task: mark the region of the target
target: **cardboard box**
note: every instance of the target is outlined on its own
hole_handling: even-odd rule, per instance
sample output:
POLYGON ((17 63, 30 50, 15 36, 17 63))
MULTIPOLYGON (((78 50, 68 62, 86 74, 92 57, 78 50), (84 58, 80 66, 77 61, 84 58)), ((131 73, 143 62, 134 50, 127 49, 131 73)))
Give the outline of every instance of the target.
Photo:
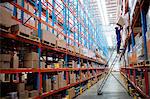
POLYGON ((66 44, 67 44, 65 40, 57 40, 57 46, 59 47, 66 48, 66 44))
POLYGON ((9 12, 8 11, 6 8, 2 7, 0 7, 0 24, 6 27, 11 27, 12 23, 11 13, 9 12))
POLYGON ((29 97, 37 97, 39 95, 38 90, 31 90, 33 91, 29 91, 29 97))
POLYGON ((7 62, 10 62, 11 60, 11 54, 0 54, 0 62, 5 62, 3 61, 7 62))
POLYGON ((34 52, 29 52, 31 53, 26 53, 24 56, 24 60, 28 61, 35 60, 33 61, 38 61, 39 59, 38 53, 34 52))
POLYGON ((77 82, 76 81, 76 76, 73 72, 71 75, 70 73, 70 84, 77 82))
POLYGON ((29 94, 28 90, 25 90, 21 92, 18 92, 19 99, 28 99, 29 94))
POLYGON ((11 32, 14 33, 18 32, 19 34, 19 35, 23 36, 24 35, 28 35, 26 36, 32 35, 30 34, 34 31, 33 30, 25 26, 20 23, 19 24, 13 25, 11 27, 11 32))
POLYGON ((140 27, 134 27, 133 29, 133 33, 141 33, 142 32, 142 28, 140 27))
POLYGON ((24 67, 27 68, 38 68, 39 66, 39 61, 35 60, 36 61, 32 60, 25 60, 24 63, 24 67))
POLYGON ((73 52, 74 52, 74 50, 73 46, 69 45, 69 50, 73 52))
POLYGON ((10 68, 10 62, 0 62, 0 69, 6 69, 10 68))
POLYGON ((118 20, 117 25, 118 25, 123 27, 125 24, 124 20, 122 16, 120 16, 118 20))
POLYGON ((51 90, 51 79, 46 79, 46 92, 52 91, 51 90))
POLYGON ((74 87, 71 88, 66 91, 68 91, 69 99, 73 99, 74 96, 75 98, 75 92, 74 87))
POLYGON ((147 30, 146 37, 147 41, 150 40, 150 29, 148 32, 147 30))
POLYGON ((20 92, 26 91, 25 90, 25 83, 18 83, 17 86, 17 91, 20 92))
POLYGON ((52 31, 42 30, 42 39, 43 41, 47 41, 48 42, 56 45, 56 41, 57 37, 53 34, 50 32, 52 31))
POLYGON ((19 66, 19 58, 16 53, 13 57, 13 68, 18 68, 19 66))

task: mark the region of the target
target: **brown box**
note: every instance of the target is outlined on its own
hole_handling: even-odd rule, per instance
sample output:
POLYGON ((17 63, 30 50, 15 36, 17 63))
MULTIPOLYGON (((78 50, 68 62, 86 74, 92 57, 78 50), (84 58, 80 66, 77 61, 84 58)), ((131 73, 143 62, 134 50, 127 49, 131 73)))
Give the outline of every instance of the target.
POLYGON ((118 20, 117 25, 119 25, 123 27, 124 24, 125 26, 125 23, 123 17, 120 17, 118 20))
POLYGON ((16 32, 20 33, 19 35, 23 35, 21 33, 23 33, 24 36, 25 34, 29 36, 30 35, 32 35, 30 34, 34 31, 33 30, 19 23, 20 24, 12 25, 11 28, 11 32, 14 33, 16 32))
POLYGON ((52 91, 51 90, 51 79, 47 79, 46 82, 46 92, 52 91))
POLYGON ((11 60, 11 54, 0 54, 0 62, 6 61, 4 62, 10 62, 11 60))
POLYGON ((27 68, 38 68, 39 66, 39 61, 35 60, 36 61, 32 60, 25 60, 24 63, 24 67, 27 68))
POLYGON ((69 50, 73 52, 74 52, 74 47, 70 45, 69 46, 69 50))
POLYGON ((1 7, 0 10, 0 24, 6 27, 10 27, 12 25, 12 21, 11 14, 12 13, 8 12, 9 11, 5 9, 7 8, 1 7))
POLYGON ((133 29, 133 33, 141 33, 142 32, 142 28, 140 27, 134 27, 133 29))
POLYGON ((68 89, 68 91, 69 99, 73 99, 74 96, 75 98, 75 91, 73 86, 72 88, 68 89))
POLYGON ((29 91, 29 97, 36 97, 40 94, 38 94, 38 90, 31 90, 33 91, 29 91))
POLYGON ((38 53, 34 52, 29 52, 31 53, 26 53, 24 56, 24 60, 29 60, 32 61, 30 60, 38 61, 39 60, 38 53))
POLYGON ((66 44, 68 44, 64 41, 66 40, 57 40, 57 46, 59 47, 66 48, 66 44))
POLYGON ((10 62, 1 62, 0 60, 0 68, 2 69, 6 69, 10 68, 10 62))
POLYGON ((28 99, 29 94, 28 91, 29 90, 23 90, 25 91, 18 92, 19 99, 28 99))
POLYGON ((13 68, 18 68, 19 66, 19 58, 16 53, 13 57, 13 68))
POLYGON ((56 45, 56 41, 57 37, 53 34, 50 32, 52 31, 42 30, 42 40, 43 40, 56 45))
POLYGON ((147 41, 150 40, 150 29, 148 32, 147 30, 146 37, 147 41))
POLYGON ((17 86, 17 91, 20 92, 26 91, 25 90, 25 83, 18 83, 17 86))

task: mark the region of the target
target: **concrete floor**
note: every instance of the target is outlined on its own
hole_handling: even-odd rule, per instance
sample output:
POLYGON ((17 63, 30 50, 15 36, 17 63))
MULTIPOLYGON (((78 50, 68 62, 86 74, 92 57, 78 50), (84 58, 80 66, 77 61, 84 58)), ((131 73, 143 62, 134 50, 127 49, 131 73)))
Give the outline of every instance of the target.
MULTIPOLYGON (((75 98, 78 99, 133 99, 133 98, 129 96, 125 89, 121 86, 119 82, 117 82, 117 80, 111 75, 110 75, 102 91, 103 93, 102 95, 98 96, 97 93, 97 89, 101 83, 101 81, 100 81, 93 86, 89 89, 87 90, 82 94, 75 98)), ((115 72, 112 74, 116 75, 114 76, 121 80, 120 75, 120 73, 119 72, 115 72)))

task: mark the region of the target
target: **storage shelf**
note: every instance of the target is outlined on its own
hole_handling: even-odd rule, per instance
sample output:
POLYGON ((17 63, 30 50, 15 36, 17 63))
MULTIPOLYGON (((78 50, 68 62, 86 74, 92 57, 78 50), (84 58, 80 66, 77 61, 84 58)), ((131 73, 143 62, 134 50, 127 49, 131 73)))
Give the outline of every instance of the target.
POLYGON ((78 71, 82 70, 80 71, 89 70, 106 70, 109 68, 51 68, 39 69, 25 68, 19 68, 17 69, 2 69, 0 70, 0 74, 4 73, 5 74, 12 74, 16 73, 29 72, 34 72, 32 73, 39 72, 43 73, 46 72, 53 72, 66 71, 78 71))
POLYGON ((144 68, 150 69, 150 66, 135 66, 133 67, 120 67, 123 69, 139 69, 137 68, 141 69, 143 68, 146 69, 144 68))
MULTIPOLYGON (((64 90, 69 89, 69 88, 84 82, 91 79, 95 77, 95 76, 93 76, 89 78, 85 80, 84 80, 71 84, 69 84, 66 86, 57 90, 55 90, 41 94, 43 95, 38 98, 43 98, 50 95, 57 93, 64 90)), ((102 75, 104 73, 101 73, 96 76, 98 76, 102 75)))
POLYGON ((129 80, 129 82, 135 87, 133 88, 137 88, 135 89, 144 96, 144 97, 149 99, 150 97, 150 96, 146 95, 141 88, 136 85, 135 84, 134 82, 127 77, 126 76, 122 71, 121 73, 125 78, 129 80))
POLYGON ((68 51, 67 50, 69 49, 63 50, 61 49, 56 47, 52 47, 41 43, 39 42, 34 41, 20 37, 19 37, 14 34, 7 33, 9 34, 5 33, 1 33, 0 36, 1 37, 9 38, 12 39, 22 42, 31 44, 35 45, 44 49, 46 48, 47 49, 52 50, 66 54, 73 56, 82 58, 83 59, 87 59, 87 60, 101 64, 104 64, 102 63, 97 61, 96 59, 90 58, 86 56, 79 54, 72 53, 68 51))

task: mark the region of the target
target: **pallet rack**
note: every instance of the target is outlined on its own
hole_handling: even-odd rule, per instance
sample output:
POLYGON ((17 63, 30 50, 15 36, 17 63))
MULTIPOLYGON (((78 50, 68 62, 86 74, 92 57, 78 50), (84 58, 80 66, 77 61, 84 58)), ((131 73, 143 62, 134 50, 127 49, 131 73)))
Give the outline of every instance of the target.
MULTIPOLYGON (((150 82, 149 74, 150 70, 149 65, 150 67, 149 60, 149 55, 148 48, 149 50, 149 45, 146 44, 148 43, 147 40, 146 33, 148 33, 146 25, 146 15, 145 8, 148 8, 149 6, 149 1, 145 0, 136 0, 132 2, 131 2, 128 0, 124 0, 125 2, 123 6, 125 9, 123 13, 122 12, 122 16, 126 16, 125 15, 127 12, 129 15, 127 20, 129 25, 126 39, 125 38, 124 50, 121 54, 121 58, 119 58, 123 61, 127 61, 125 63, 121 64, 122 66, 120 69, 120 71, 124 78, 127 79, 127 85, 129 82, 128 89, 132 86, 140 96, 141 97, 148 99, 150 98, 149 82, 150 82), (129 53, 132 49, 133 53, 136 51, 135 42, 135 37, 140 33, 142 33, 143 43, 143 56, 144 56, 142 61, 139 61, 139 58, 138 60, 136 55, 135 58, 136 56, 136 61, 134 60, 131 62, 130 63, 131 59, 129 59, 129 53), (142 28, 136 32, 133 30, 137 27, 138 27, 142 28), (130 6, 129 3, 132 4, 132 7, 128 7, 130 6), (138 83, 140 82, 139 79, 141 80, 141 85, 138 83), (131 44, 131 49, 130 47, 131 44)), ((133 96, 137 96, 136 95, 133 91, 133 96)))
POLYGON ((96 49, 103 50, 105 56, 107 56, 107 50, 105 42, 101 43, 103 40, 98 38, 103 35, 97 32, 101 29, 96 25, 95 27, 89 17, 90 12, 88 12, 87 7, 83 6, 80 0, 66 1, 68 0, 50 0, 52 1, 46 0, 19 0, 9 1, 9 0, 0 6, 0 7, 8 9, 11 14, 12 12, 12 19, 16 22, 36 31, 37 31, 38 35, 37 36, 38 40, 28 39, 30 38, 21 37, 17 35, 18 31, 14 33, 2 31, 0 34, 2 47, 2 50, 13 51, 19 51, 24 47, 37 53, 38 51, 39 61, 43 54, 46 55, 46 61, 48 56, 56 58, 63 59, 65 60, 65 64, 64 68, 41 68, 41 62, 38 63, 38 68, 19 68, 1 69, 0 74, 9 75, 11 76, 10 82, 14 82, 16 83, 20 82, 22 73, 29 74, 29 73, 36 74, 36 89, 38 90, 39 96, 33 98, 42 98, 53 95, 57 93, 65 91, 70 88, 76 86, 82 86, 83 83, 88 83, 89 80, 99 77, 103 76, 109 69, 105 67, 91 67, 83 68, 80 66, 77 68, 69 68, 67 64, 69 60, 77 60, 79 65, 81 61, 88 64, 88 62, 96 64, 98 66, 106 64, 106 60, 101 56, 102 61, 99 61, 95 58, 87 56, 82 53, 78 53, 67 48, 71 46, 82 47, 88 48, 86 49, 93 51, 96 49), (43 92, 43 80, 49 79, 48 78, 49 73, 53 75, 61 72, 65 72, 65 78, 67 85, 61 88, 54 90, 49 91, 51 92, 43 92), (59 37, 59 34, 66 42, 65 49, 57 46, 58 45, 52 46, 41 42, 42 36, 41 38, 43 28, 59 37), (81 76, 81 73, 87 72, 93 74, 93 75, 85 79, 80 78, 76 83, 69 83, 69 72, 78 72, 75 74, 81 76), (13 81, 13 76, 15 76, 15 81, 13 81))

